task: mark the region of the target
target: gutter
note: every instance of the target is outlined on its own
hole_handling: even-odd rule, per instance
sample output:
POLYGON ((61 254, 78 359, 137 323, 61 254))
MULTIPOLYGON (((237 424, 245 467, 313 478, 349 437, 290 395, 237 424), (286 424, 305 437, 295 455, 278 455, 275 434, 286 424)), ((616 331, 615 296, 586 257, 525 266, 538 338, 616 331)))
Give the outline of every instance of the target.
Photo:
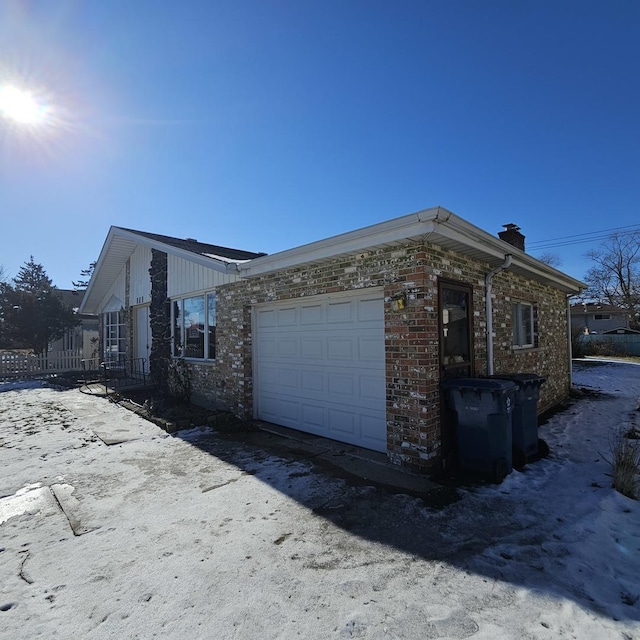
POLYGON ((493 349, 493 334, 492 301, 491 297, 492 289, 492 278, 498 273, 510 267, 512 262, 512 254, 506 254, 503 263, 486 274, 485 279, 485 304, 486 326, 487 375, 490 376, 494 374, 493 349))
POLYGON ((570 302, 571 294, 567 294, 566 297, 567 330, 568 350, 569 387, 571 391, 573 385, 572 362, 573 357, 572 352, 572 335, 571 312, 571 306, 570 302))

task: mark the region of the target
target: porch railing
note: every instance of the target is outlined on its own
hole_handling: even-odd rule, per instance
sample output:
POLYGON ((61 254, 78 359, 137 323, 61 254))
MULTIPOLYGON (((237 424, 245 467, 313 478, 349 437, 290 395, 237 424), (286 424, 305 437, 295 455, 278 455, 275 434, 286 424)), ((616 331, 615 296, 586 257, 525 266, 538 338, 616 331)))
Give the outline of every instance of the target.
POLYGON ((96 358, 82 360, 82 367, 85 383, 103 383, 106 391, 120 389, 126 387, 148 384, 148 379, 145 358, 121 358, 116 360, 106 361, 96 358))

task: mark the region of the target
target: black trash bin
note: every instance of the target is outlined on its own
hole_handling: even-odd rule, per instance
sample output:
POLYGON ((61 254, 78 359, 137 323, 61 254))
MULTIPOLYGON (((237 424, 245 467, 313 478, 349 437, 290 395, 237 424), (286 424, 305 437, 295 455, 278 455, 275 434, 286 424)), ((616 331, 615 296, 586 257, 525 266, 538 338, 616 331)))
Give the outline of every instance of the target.
POLYGON ((519 470, 523 469, 527 463, 548 455, 549 451, 547 443, 538 436, 538 422, 537 407, 541 386, 547 379, 532 373, 521 373, 519 374, 497 374, 490 377, 490 379, 498 379, 510 381, 516 384, 512 422, 512 440, 513 448, 512 453, 513 467, 519 470))
POLYGON ((447 404, 455 417, 455 425, 458 463, 461 470, 479 473, 499 484, 512 470, 512 414, 516 384, 508 380, 481 378, 453 378, 442 381, 441 385, 445 393, 447 404))

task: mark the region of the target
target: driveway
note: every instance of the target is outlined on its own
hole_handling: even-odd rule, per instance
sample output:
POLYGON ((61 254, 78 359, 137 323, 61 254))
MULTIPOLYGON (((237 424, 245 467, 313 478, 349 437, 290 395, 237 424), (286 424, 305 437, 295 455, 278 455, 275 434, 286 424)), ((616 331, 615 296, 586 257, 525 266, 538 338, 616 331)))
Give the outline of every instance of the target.
POLYGON ((362 479, 345 476, 344 470, 299 444, 266 434, 243 438, 197 428, 170 436, 142 418, 105 399, 37 384, 3 385, 0 394, 0 498, 0 636, 8 638, 261 638, 640 638, 640 590, 637 586, 640 520, 637 503, 608 488, 607 466, 597 451, 604 441, 584 424, 598 415, 601 422, 631 420, 634 388, 639 389, 640 368, 603 365, 619 378, 619 393, 599 381, 604 371, 585 370, 582 382, 603 393, 579 401, 544 427, 553 455, 519 473, 513 472, 501 486, 461 488, 460 500, 442 505, 362 479))

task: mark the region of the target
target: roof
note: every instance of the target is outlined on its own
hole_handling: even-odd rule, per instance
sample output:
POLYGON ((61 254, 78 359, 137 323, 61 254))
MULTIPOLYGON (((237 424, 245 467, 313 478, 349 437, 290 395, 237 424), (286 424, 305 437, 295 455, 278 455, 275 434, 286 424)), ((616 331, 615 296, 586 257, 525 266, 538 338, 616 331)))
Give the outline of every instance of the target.
POLYGON ((551 286, 567 294, 576 294, 586 288, 586 284, 540 261, 512 245, 468 222, 442 207, 435 207, 273 254, 254 253, 202 243, 192 239, 181 239, 118 227, 111 227, 80 309, 95 309, 106 293, 137 245, 141 244, 183 257, 199 264, 225 272, 235 272, 242 278, 249 278, 263 274, 311 263, 320 263, 382 247, 398 246, 410 241, 429 242, 454 251, 486 264, 491 268, 504 264, 507 255, 511 256, 509 271, 551 286))
POLYGON ((147 232, 117 227, 113 228, 128 232, 159 243, 199 255, 221 260, 225 262, 242 262, 267 254, 261 253, 256 253, 199 242, 195 239, 189 238, 183 239, 147 232))
POLYGON ((281 252, 258 258, 237 266, 242 277, 250 277, 311 262, 321 262, 378 248, 398 246, 409 241, 426 241, 486 263, 491 268, 502 265, 507 255, 513 256, 508 270, 554 287, 568 294, 575 294, 586 288, 586 284, 542 262, 510 244, 470 223, 442 207, 434 207, 377 224, 281 252))
POLYGON ((147 232, 112 226, 109 231, 80 307, 80 311, 95 310, 121 271, 127 260, 139 245, 146 246, 174 255, 225 273, 230 269, 235 269, 237 265, 267 254, 251 252, 205 243, 189 238, 183 239, 147 232))
POLYGON ((618 334, 640 334, 640 331, 635 330, 628 327, 618 327, 616 328, 607 330, 602 332, 603 335, 618 334))
POLYGON ((597 313, 620 314, 626 315, 629 312, 625 309, 602 303, 579 303, 571 305, 571 313, 597 313))

